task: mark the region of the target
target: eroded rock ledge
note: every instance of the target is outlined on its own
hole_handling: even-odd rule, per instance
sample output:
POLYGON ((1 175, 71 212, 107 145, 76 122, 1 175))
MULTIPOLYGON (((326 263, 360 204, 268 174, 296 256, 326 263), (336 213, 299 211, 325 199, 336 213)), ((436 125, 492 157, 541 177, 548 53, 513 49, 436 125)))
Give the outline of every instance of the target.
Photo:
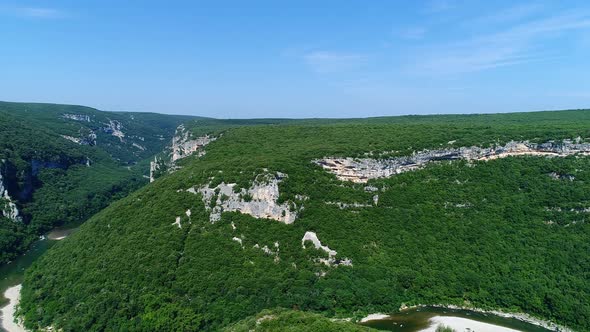
POLYGON ((192 138, 189 131, 185 129, 184 125, 178 126, 174 137, 172 141, 172 154, 171 158, 173 162, 177 160, 188 156, 199 150, 203 147, 216 139, 217 138, 208 135, 192 138))
POLYGON ((250 215, 256 218, 261 218, 272 219, 289 224, 294 222, 300 209, 294 202, 288 201, 281 204, 278 203, 279 195, 279 189, 278 184, 288 175, 278 172, 275 174, 261 174, 256 177, 249 189, 242 188, 238 191, 234 190, 236 185, 235 183, 222 183, 214 187, 209 184, 196 189, 192 188, 188 189, 189 192, 202 194, 205 205, 210 214, 210 221, 213 222, 220 220, 222 212, 238 212, 250 215))
POLYGON ((539 144, 526 141, 512 141, 504 145, 485 148, 475 146, 434 150, 427 150, 416 152, 409 156, 397 157, 385 159, 361 158, 342 158, 330 157, 314 160, 314 163, 321 166, 326 170, 334 174, 342 181, 350 181, 358 183, 366 183, 369 179, 385 178, 405 172, 423 168, 430 162, 460 160, 474 161, 495 159, 511 156, 523 156, 528 155, 554 157, 563 157, 575 154, 590 154, 590 143, 581 143, 581 138, 574 140, 564 140, 560 142, 552 141, 539 144))
POLYGON ((331 267, 335 267, 340 265, 347 266, 352 266, 352 261, 346 258, 339 260, 336 259, 337 251, 336 251, 321 243, 317 236, 316 232, 307 231, 301 241, 303 249, 306 249, 306 242, 311 242, 316 249, 324 251, 328 254, 328 258, 317 258, 316 261, 324 264, 331 267))
POLYGON ((153 161, 150 162, 150 182, 154 181, 159 173, 173 172, 178 168, 176 165, 176 161, 189 156, 195 153, 200 157, 205 154, 204 146, 205 146, 219 138, 217 137, 207 135, 198 137, 192 137, 190 131, 188 130, 182 124, 177 127, 174 136, 165 156, 155 156, 153 161))
POLYGON ((16 222, 21 222, 22 220, 18 209, 16 205, 13 201, 8 192, 8 188, 5 188, 4 181, 2 173, 2 167, 3 161, 0 161, 0 214, 9 219, 16 222))

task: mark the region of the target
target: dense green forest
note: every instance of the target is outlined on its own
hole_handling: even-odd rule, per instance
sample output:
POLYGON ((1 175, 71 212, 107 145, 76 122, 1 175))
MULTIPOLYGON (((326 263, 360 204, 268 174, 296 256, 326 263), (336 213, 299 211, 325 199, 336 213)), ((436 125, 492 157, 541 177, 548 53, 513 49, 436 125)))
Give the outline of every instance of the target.
MULTIPOLYGON (((345 321, 331 320, 322 315, 293 310, 279 309, 273 310, 264 310, 256 315, 242 320, 223 329, 222 332, 273 332, 277 331, 288 332, 331 332, 335 331, 346 332, 367 332, 372 331, 376 332, 376 330, 345 321)), ((451 331, 442 331, 445 332, 453 332, 451 331)))
MULTIPOLYGON (((207 146, 205 156, 185 158, 179 171, 165 176, 107 207, 88 221, 68 239, 55 245, 28 270, 23 285, 20 313, 31 330, 50 326, 67 331, 113 331, 240 330, 241 326, 250 326, 254 316, 266 309, 291 308, 296 311, 283 313, 288 320, 299 315, 326 323, 311 311, 327 317, 359 317, 368 313, 397 311, 402 304, 456 304, 524 312, 583 331, 590 330, 590 224, 590 157, 580 156, 553 158, 525 156, 474 162, 435 162, 426 168, 363 184, 341 181, 311 161, 326 156, 355 157, 371 152, 382 156, 408 155, 415 151, 444 147, 454 140, 454 146, 488 146, 515 140, 547 141, 578 137, 590 141, 590 111, 572 111, 482 115, 417 116, 344 120, 271 120, 254 123, 229 121, 197 122, 193 132, 222 135, 207 146), (212 223, 202 195, 192 189, 234 182, 234 193, 251 186, 258 175, 282 173, 277 204, 287 204, 299 214, 292 225, 236 212, 222 212, 220 220, 212 223), (301 245, 305 232, 315 232, 322 243, 337 252, 333 261, 337 263, 350 259, 352 265, 328 266, 317 259, 330 259, 324 251, 301 245)), ((223 201, 229 198, 217 189, 213 196, 223 201)), ((253 198, 244 194, 245 203, 253 198)))
POLYGON ((82 106, 0 102, 0 171, 3 185, 18 208, 22 221, 14 221, 2 215, 0 206, 0 264, 8 262, 26 250, 40 235, 56 226, 79 224, 115 200, 125 196, 148 182, 144 177, 149 170, 148 159, 163 150, 170 141, 178 124, 194 118, 183 116, 172 116, 144 113, 109 113, 82 106), (116 125, 123 137, 114 135, 113 129, 116 125))

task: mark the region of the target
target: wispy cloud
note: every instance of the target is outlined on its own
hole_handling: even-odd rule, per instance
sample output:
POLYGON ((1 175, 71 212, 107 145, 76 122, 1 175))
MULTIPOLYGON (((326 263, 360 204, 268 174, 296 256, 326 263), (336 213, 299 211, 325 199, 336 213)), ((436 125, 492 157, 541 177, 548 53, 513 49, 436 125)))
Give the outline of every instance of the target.
POLYGON ((45 19, 60 19, 68 17, 68 15, 65 11, 58 9, 54 8, 42 7, 24 7, 6 6, 2 6, 0 9, 0 14, 8 15, 18 17, 24 18, 45 19))
POLYGON ((360 67, 368 61, 368 56, 363 54, 346 53, 322 51, 314 51, 304 55, 303 59, 308 66, 314 71, 320 73, 331 73, 354 69, 360 67))
POLYGON ((425 35, 427 31, 428 30, 424 27, 412 27, 410 28, 404 29, 398 32, 399 37, 410 40, 416 40, 424 38, 425 35))
POLYGON ((421 73, 448 74, 459 74, 484 70, 536 61, 541 61, 548 58, 554 58, 558 50, 547 49, 544 45, 544 40, 575 31, 590 28, 590 13, 562 13, 551 17, 527 21, 527 22, 514 25, 498 32, 485 34, 468 39, 442 44, 423 50, 417 56, 416 64, 413 69, 421 73))
POLYGON ((425 12, 430 13, 439 13, 445 11, 447 11, 454 8, 456 5, 455 1, 451 0, 432 0, 427 3, 427 4, 425 8, 425 12))
POLYGON ((465 25, 473 26, 474 24, 479 25, 492 25, 505 23, 509 23, 522 20, 530 17, 540 12, 546 7, 539 3, 528 3, 526 4, 521 4, 517 5, 507 8, 501 10, 490 14, 478 17, 472 20, 467 20, 465 25))

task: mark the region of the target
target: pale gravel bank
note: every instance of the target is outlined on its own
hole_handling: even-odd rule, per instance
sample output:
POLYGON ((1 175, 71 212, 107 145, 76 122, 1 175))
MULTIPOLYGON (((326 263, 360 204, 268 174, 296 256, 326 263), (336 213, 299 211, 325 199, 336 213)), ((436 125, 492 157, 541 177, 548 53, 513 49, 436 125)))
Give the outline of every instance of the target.
POLYGON ((492 324, 486 323, 464 318, 447 316, 435 316, 428 321, 432 324, 428 328, 420 330, 419 332, 436 332, 436 329, 440 326, 446 326, 451 328, 457 331, 466 331, 489 332, 521 332, 517 330, 492 324))
POLYGON ((16 308, 20 300, 20 296, 21 284, 8 288, 4 293, 5 298, 9 300, 9 302, 7 305, 0 309, 1 315, 1 325, 3 329, 9 332, 23 332, 28 331, 19 323, 14 323, 16 308))
MULTIPOLYGON (((412 309, 427 307, 457 310, 467 310, 481 313, 490 314, 506 318, 511 318, 554 331, 561 332, 574 332, 572 329, 552 322, 547 320, 540 319, 524 313, 517 313, 505 312, 497 310, 488 310, 466 306, 448 305, 420 305, 408 306, 402 305, 400 312, 412 309)), ((380 313, 375 314, 371 314, 361 319, 359 322, 363 323, 374 320, 383 320, 391 316, 380 313)), ((434 324, 439 321, 443 324, 450 325, 441 321, 453 318, 450 316, 436 316, 431 319, 435 328, 439 324, 434 324)), ((476 331, 487 331, 485 327, 481 326, 476 331)), ((489 331, 501 331, 497 329, 489 331)), ((514 331, 509 329, 508 329, 504 331, 514 331)), ((428 328, 424 332, 430 331, 428 328)))
POLYGON ((553 331, 566 332, 575 332, 567 327, 552 322, 547 320, 540 319, 525 313, 517 313, 507 312, 496 310, 487 310, 479 308, 465 307, 453 305, 437 305, 436 307, 452 309, 470 310, 476 312, 490 314, 506 318, 513 318, 527 323, 545 328, 553 331))
POLYGON ((380 320, 388 318, 391 315, 388 315, 380 313, 376 313, 374 314, 370 314, 359 321, 360 323, 364 323, 370 321, 376 320, 380 320))

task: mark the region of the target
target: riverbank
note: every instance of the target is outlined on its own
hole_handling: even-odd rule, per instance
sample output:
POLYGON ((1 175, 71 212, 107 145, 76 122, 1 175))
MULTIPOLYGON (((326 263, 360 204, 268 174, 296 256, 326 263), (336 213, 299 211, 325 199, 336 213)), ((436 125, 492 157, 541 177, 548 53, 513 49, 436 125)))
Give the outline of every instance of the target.
POLYGON ((474 320, 463 318, 457 317, 437 316, 430 319, 432 325, 429 327, 420 331, 421 332, 436 332, 439 327, 443 326, 450 327, 456 331, 466 331, 489 332, 521 332, 515 329, 509 328, 487 323, 479 322, 474 320))
MULTIPOLYGON (((540 327, 548 330, 560 332, 574 332, 572 329, 555 323, 548 320, 544 320, 524 313, 508 312, 497 310, 488 310, 469 306, 447 305, 426 305, 418 304, 420 305, 408 306, 402 305, 399 310, 399 314, 407 313, 412 310, 417 310, 429 308, 455 310, 461 310, 488 315, 494 315, 502 318, 519 320, 518 321, 540 327)), ((369 315, 361 319, 358 323, 364 323, 372 321, 387 319, 390 316, 379 313, 369 315)))
POLYGON ((479 308, 467 307, 452 305, 437 305, 429 307, 435 307, 458 310, 469 310, 480 313, 486 314, 490 314, 498 316, 505 318, 509 318, 516 319, 520 321, 545 328, 550 330, 562 332, 574 332, 574 331, 564 326, 554 323, 550 321, 541 319, 530 315, 525 313, 515 313, 507 312, 496 310, 487 310, 479 308))
POLYGON ((22 324, 14 322, 15 316, 16 308, 20 300, 20 296, 21 284, 8 288, 4 293, 4 297, 10 302, 8 304, 0 309, 1 317, 1 326, 5 331, 10 332, 26 332, 22 324))
POLYGON ((54 244, 70 235, 77 228, 56 228, 42 237, 34 243, 28 251, 11 262, 0 266, 0 298, 3 307, 0 310, 1 315, 0 322, 1 329, 10 332, 15 331, 19 332, 25 330, 13 323, 14 315, 14 310, 19 299, 20 291, 20 285, 23 281, 24 274, 27 268, 54 244))
POLYGON ((69 236, 72 233, 78 229, 76 228, 57 228, 47 233, 47 238, 50 240, 55 240, 57 241, 62 240, 69 236))

